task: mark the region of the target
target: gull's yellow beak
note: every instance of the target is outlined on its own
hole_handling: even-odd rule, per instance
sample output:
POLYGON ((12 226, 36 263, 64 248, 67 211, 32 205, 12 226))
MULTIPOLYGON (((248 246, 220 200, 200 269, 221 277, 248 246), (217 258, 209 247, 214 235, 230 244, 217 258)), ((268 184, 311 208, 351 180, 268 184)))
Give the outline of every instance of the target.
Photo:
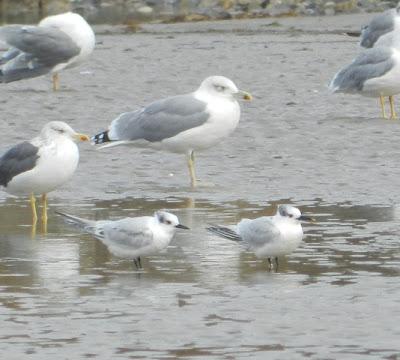
POLYGON ((243 99, 247 101, 251 101, 252 99, 252 95, 249 93, 245 91, 239 90, 239 91, 238 95, 242 97, 243 99))
POLYGON ((78 141, 88 141, 90 140, 89 136, 85 135, 86 134, 75 133, 74 136, 77 140, 78 141))

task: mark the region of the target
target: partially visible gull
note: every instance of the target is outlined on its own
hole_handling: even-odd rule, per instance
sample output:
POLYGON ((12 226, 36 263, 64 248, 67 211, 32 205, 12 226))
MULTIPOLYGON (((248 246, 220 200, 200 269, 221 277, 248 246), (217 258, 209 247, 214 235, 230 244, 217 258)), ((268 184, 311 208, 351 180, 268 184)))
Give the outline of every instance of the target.
POLYGON ((393 39, 393 33, 400 31, 400 8, 398 4, 397 7, 392 9, 387 10, 373 17, 369 24, 363 27, 361 31, 360 40, 360 46, 365 48, 369 48, 381 46, 391 46, 393 39))
POLYGON ((253 251, 258 258, 267 258, 269 263, 269 268, 273 269, 272 258, 275 258, 276 268, 278 267, 278 257, 292 253, 301 243, 303 236, 303 231, 300 221, 315 221, 310 217, 302 215, 299 209, 290 205, 279 205, 275 216, 265 216, 254 219, 242 219, 237 225, 232 228, 218 225, 212 225, 206 229, 219 236, 234 241, 242 243, 248 250, 253 251))
POLYGON ((382 46, 367 49, 358 55, 351 63, 340 70, 334 77, 329 85, 329 89, 333 92, 341 92, 379 98, 382 111, 382 116, 386 119, 386 114, 384 104, 384 97, 388 96, 390 101, 391 117, 394 120, 397 116, 394 107, 393 95, 400 93, 400 51, 395 46, 387 47, 382 46))
POLYGON ((110 220, 94 221, 81 218, 57 211, 56 213, 64 217, 70 223, 74 225, 97 238, 106 245, 108 249, 113 255, 124 258, 133 259, 137 269, 142 268, 141 261, 141 256, 145 256, 157 253, 166 248, 170 243, 175 234, 177 228, 186 229, 190 229, 182 224, 181 225, 176 215, 163 211, 156 211, 153 216, 129 217, 114 221, 110 220))
POLYGON ((46 124, 39 135, 30 141, 25 141, 14 146, 0 157, 0 184, 6 192, 15 195, 29 195, 32 209, 33 224, 37 222, 37 216, 35 194, 42 194, 42 219, 43 223, 47 223, 47 193, 52 191, 64 184, 71 178, 77 167, 79 159, 79 152, 76 141, 87 141, 90 139, 85 135, 76 133, 70 126, 63 122, 57 121, 53 121, 46 124))
POLYGON ((75 66, 85 61, 93 51, 95 44, 95 36, 91 27, 79 14, 69 12, 61 14, 47 17, 40 22, 38 26, 20 25, 11 25, 0 27, 0 39, 12 47, 0 57, 0 82, 7 83, 23 79, 36 77, 49 73, 53 73, 53 90, 57 90, 59 87, 58 71, 75 66))
POLYGON ((156 101, 141 109, 132 112, 124 113, 113 120, 108 130, 95 135, 92 139, 95 144, 109 143, 105 147, 120 145, 129 145, 146 147, 186 154, 192 186, 195 187, 197 182, 194 165, 194 152, 208 148, 219 143, 224 138, 230 135, 237 127, 240 117, 240 108, 237 98, 241 97, 247 100, 251 100, 251 96, 246 92, 239 90, 233 82, 224 76, 212 76, 205 79, 197 90, 189 94, 179 95, 156 101))

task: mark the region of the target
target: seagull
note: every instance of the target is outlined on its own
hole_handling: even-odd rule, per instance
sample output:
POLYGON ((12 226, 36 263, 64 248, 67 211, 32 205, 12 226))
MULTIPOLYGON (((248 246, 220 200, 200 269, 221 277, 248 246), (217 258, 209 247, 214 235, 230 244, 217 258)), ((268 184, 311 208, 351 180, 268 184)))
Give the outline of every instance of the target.
POLYGON ((393 34, 399 31, 400 27, 400 8, 399 3, 396 8, 390 9, 383 12, 373 17, 369 24, 364 26, 361 31, 360 40, 360 46, 364 48, 369 48, 383 46, 391 46, 393 39, 393 34))
POLYGON ((57 211, 55 212, 64 217, 70 223, 74 225, 98 239, 104 244, 113 255, 123 258, 133 259, 136 269, 142 269, 141 256, 145 256, 157 253, 166 248, 170 243, 175 234, 177 228, 184 229, 190 229, 180 223, 177 216, 171 213, 163 211, 156 211, 153 216, 129 217, 114 221, 110 220, 93 221, 81 218, 61 212, 57 211))
POLYGON ((88 135, 77 133, 66 123, 59 121, 53 121, 46 124, 41 131, 39 135, 30 141, 24 141, 12 147, 0 157, 0 186, 7 192, 14 195, 29 195, 32 211, 33 224, 36 224, 37 218, 36 203, 35 194, 42 194, 42 220, 43 224, 47 224, 47 193, 52 191, 64 184, 71 178, 77 167, 79 159, 79 152, 76 141, 89 141, 88 135))
POLYGON ((383 46, 367 49, 361 53, 348 65, 342 68, 334 77, 329 85, 330 92, 338 92, 354 94, 360 94, 364 96, 379 98, 382 111, 382 117, 387 118, 384 103, 384 97, 388 95, 390 103, 391 114, 390 118, 394 120, 397 116, 394 107, 393 95, 400 93, 400 50, 393 45, 386 47, 383 46))
POLYGON ((315 221, 310 217, 302 215, 299 209, 290 205, 279 205, 275 216, 266 216, 253 219, 242 219, 237 225, 232 228, 216 225, 212 225, 206 229, 214 234, 234 241, 243 243, 247 249, 253 251, 258 258, 267 258, 269 263, 269 270, 273 268, 272 258, 275 258, 276 266, 276 270, 278 267, 278 257, 292 253, 301 243, 303 236, 303 231, 300 221, 315 221))
POLYGON ((219 143, 224 138, 230 135, 237 127, 240 117, 240 106, 236 99, 240 97, 246 100, 251 100, 251 95, 245 91, 239 90, 231 80, 222 76, 212 76, 206 78, 197 90, 189 94, 179 95, 156 101, 141 109, 119 115, 111 124, 108 130, 100 133, 91 138, 95 144, 109 143, 102 147, 121 145, 133 145, 186 154, 192 187, 196 187, 197 183, 194 164, 194 152, 208 148, 219 143))
POLYGON ((23 79, 36 77, 49 73, 53 73, 53 90, 59 90, 59 81, 58 72, 66 68, 74 67, 85 61, 93 51, 95 44, 95 36, 91 27, 79 14, 68 12, 62 14, 46 17, 37 26, 23 25, 11 25, 0 27, 0 39, 8 44, 11 48, 3 54, 0 60, 0 82, 7 83, 23 79))

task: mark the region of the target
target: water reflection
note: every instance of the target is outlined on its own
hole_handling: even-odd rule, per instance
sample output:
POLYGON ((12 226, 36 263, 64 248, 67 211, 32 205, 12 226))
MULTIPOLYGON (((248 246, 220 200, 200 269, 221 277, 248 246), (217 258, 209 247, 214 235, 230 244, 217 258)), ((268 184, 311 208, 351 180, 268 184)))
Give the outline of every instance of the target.
MULTIPOLYGON (((74 356, 91 354, 97 356, 106 350, 103 344, 114 344, 112 353, 158 358, 162 356, 181 358, 197 355, 214 357, 223 356, 278 353, 283 351, 282 335, 297 339, 292 345, 291 354, 304 354, 304 347, 321 355, 318 343, 306 335, 310 331, 322 338, 329 327, 321 327, 319 317, 324 316, 347 324, 347 331, 365 340, 362 324, 349 322, 347 314, 360 307, 367 311, 371 302, 383 301, 390 308, 397 306, 396 283, 400 267, 397 235, 398 213, 396 207, 354 206, 350 204, 327 204, 319 199, 295 203, 302 211, 317 218, 317 224, 304 224, 305 244, 290 256, 282 259, 277 273, 267 271, 267 263, 256 258, 237 244, 208 234, 205 230, 207 223, 232 224, 244 217, 255 217, 274 214, 277 204, 292 202, 286 199, 262 206, 242 200, 214 204, 205 199, 171 198, 162 201, 149 198, 128 198, 123 200, 91 201, 67 205, 61 200, 54 199, 49 214, 49 233, 30 238, 29 213, 25 203, 14 199, 7 199, 0 208, 0 218, 5 219, 0 238, 0 304, 7 326, 0 329, 0 339, 25 353, 40 348, 70 348, 71 343, 76 345, 74 356), (80 234, 52 212, 55 208, 84 217, 99 219, 149 214, 160 208, 176 213, 193 231, 178 232, 170 247, 163 253, 143 259, 144 270, 138 275, 131 261, 113 257, 102 243, 88 235, 80 234), (274 328, 267 341, 260 335, 274 328), (334 311, 338 302, 343 313, 334 311), (381 299, 374 288, 385 294, 381 299), (187 334, 181 329, 192 329, 187 334)), ((391 347, 384 342, 378 349, 377 358, 391 347)), ((347 353, 352 349, 344 347, 337 352, 347 353)), ((392 317, 380 313, 389 323, 392 317)))
MULTIPOLYGON (((263 207, 240 200, 220 204, 189 198, 170 198, 163 200, 144 198, 129 198, 113 200, 103 200, 88 202, 71 207, 67 207, 62 203, 55 201, 54 207, 80 216, 97 220, 104 219, 116 219, 127 216, 139 216, 163 209, 176 213, 192 230, 189 234, 178 231, 176 238, 165 253, 145 259, 146 275, 166 277, 179 275, 179 281, 198 281, 197 277, 204 273, 209 279, 224 279, 224 274, 241 279, 254 272, 263 271, 267 268, 265 261, 259 260, 242 249, 240 245, 212 236, 205 231, 205 226, 209 223, 233 224, 246 217, 253 218, 265 215, 272 215, 275 211, 277 204, 291 202, 287 199, 270 203, 263 207)), ((320 276, 326 273, 338 272, 355 273, 362 271, 390 276, 398 274, 397 229, 397 211, 395 207, 368 206, 353 206, 349 204, 328 205, 317 199, 299 207, 306 213, 317 217, 317 224, 304 224, 305 242, 301 248, 281 262, 279 272, 293 272, 320 276)), ((131 272, 133 269, 130 261, 114 258, 100 242, 87 235, 83 235, 62 220, 50 210, 48 234, 39 234, 32 240, 29 232, 27 204, 18 199, 7 199, 0 209, 0 217, 3 222, 1 250, 2 258, 34 258, 34 264, 53 263, 60 263, 66 266, 63 270, 67 275, 67 267, 71 265, 71 277, 75 270, 81 273, 92 273, 103 276, 108 272, 131 272)), ((56 269, 48 265, 49 273, 57 273, 56 269)))

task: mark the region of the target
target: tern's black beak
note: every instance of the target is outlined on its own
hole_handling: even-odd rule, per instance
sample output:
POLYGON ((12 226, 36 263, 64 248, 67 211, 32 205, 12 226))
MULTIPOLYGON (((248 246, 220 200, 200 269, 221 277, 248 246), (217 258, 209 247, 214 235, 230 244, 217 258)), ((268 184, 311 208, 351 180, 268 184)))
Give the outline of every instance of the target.
POLYGON ((315 222, 316 220, 314 218, 307 216, 301 215, 298 219, 298 220, 303 221, 315 222))
POLYGON ((190 228, 184 225, 180 224, 179 224, 175 226, 176 228, 185 229, 190 229, 190 228))

